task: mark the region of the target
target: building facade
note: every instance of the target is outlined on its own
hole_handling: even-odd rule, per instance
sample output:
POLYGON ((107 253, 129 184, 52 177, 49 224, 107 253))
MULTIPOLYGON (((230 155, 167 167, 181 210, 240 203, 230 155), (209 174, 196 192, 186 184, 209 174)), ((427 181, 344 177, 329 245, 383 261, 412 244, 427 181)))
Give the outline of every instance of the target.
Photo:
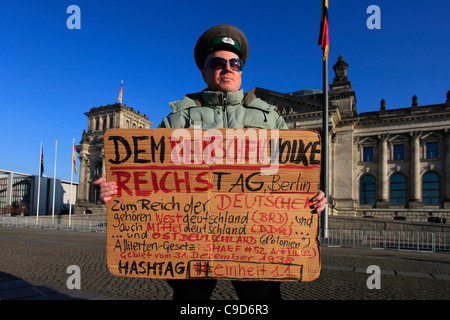
MULTIPOLYGON (((450 92, 444 93, 440 104, 420 106, 416 96, 412 97, 411 105, 406 108, 387 109, 385 100, 381 100, 379 111, 358 113, 356 94, 347 75, 348 65, 340 55, 333 67, 335 75, 329 89, 329 214, 390 219, 402 219, 412 221, 437 221, 444 217, 448 220, 450 212, 450 92)), ((78 212, 87 212, 89 206, 96 203, 101 208, 93 182, 105 172, 103 141, 103 132, 109 128, 148 128, 151 123, 145 115, 125 106, 117 104, 110 106, 94 108, 88 112, 88 131, 83 133, 82 139, 77 149, 81 163, 78 205, 78 212)), ((322 124, 322 92, 315 90, 305 90, 289 93, 281 93, 256 87, 251 90, 258 97, 275 106, 290 128, 309 129, 321 132, 322 124)))
POLYGON ((55 215, 68 214, 71 206, 75 203, 78 191, 78 183, 57 179, 51 178, 44 175, 41 177, 34 175, 4 170, 0 170, 0 215, 19 215, 23 216, 30 215, 38 215, 43 216, 55 214, 55 215))
POLYGON ((103 135, 107 129, 118 128, 149 128, 152 123, 147 116, 123 104, 117 103, 113 105, 95 107, 85 114, 88 118, 88 129, 83 131, 82 138, 76 149, 79 155, 80 166, 79 189, 78 198, 75 207, 74 213, 106 213, 105 208, 102 204, 99 198, 99 188, 92 183, 105 174, 104 145, 103 135))
MULTIPOLYGON (((413 95, 410 108, 387 109, 385 100, 380 100, 380 110, 372 112, 358 113, 356 106, 356 95, 347 76, 348 65, 341 55, 334 66, 335 77, 330 85, 329 96, 329 214, 334 215, 345 215, 416 221, 438 221, 444 217, 448 220, 450 209, 450 91, 443 95, 443 103, 433 105, 419 106, 417 97, 413 95)), ((259 88, 254 88, 255 95, 275 106, 291 128, 313 129, 321 132, 322 122, 322 95, 320 91, 306 90, 285 94, 259 88)))

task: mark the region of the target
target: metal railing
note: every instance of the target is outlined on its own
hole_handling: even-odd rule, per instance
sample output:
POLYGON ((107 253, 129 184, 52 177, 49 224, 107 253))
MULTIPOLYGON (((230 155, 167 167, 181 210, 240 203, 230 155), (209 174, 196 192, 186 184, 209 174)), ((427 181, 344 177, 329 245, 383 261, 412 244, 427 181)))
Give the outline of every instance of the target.
POLYGON ((323 239, 320 243, 332 246, 366 247, 370 248, 423 251, 440 252, 450 252, 450 232, 444 232, 409 231, 380 230, 328 229, 328 237, 323 239))
MULTIPOLYGON (((437 252, 450 252, 450 232, 444 232, 406 231, 380 230, 341 229, 328 229, 327 237, 321 239, 321 244, 330 246, 357 247, 380 249, 409 250, 437 252)), ((81 219, 73 218, 69 220, 68 217, 57 217, 53 218, 46 216, 41 217, 37 220, 35 216, 0 216, 0 226, 54 229, 106 233, 106 218, 97 220, 93 219, 81 219)))
POLYGON ((67 217, 61 218, 59 215, 54 218, 47 216, 40 217, 37 220, 35 216, 0 216, 0 226, 33 228, 41 228, 50 229, 69 230, 87 232, 95 232, 106 233, 106 220, 104 219, 97 220, 91 219, 70 219, 67 217))

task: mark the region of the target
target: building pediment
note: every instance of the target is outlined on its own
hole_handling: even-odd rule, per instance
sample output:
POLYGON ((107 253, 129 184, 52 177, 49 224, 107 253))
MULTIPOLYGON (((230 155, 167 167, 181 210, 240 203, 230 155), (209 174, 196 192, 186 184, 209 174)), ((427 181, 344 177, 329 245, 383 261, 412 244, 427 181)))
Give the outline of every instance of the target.
POLYGON ((442 140, 444 139, 444 135, 439 133, 440 132, 433 131, 426 133, 422 134, 420 138, 425 141, 426 140, 442 140))
POLYGON ((378 143, 378 139, 375 138, 370 136, 366 136, 368 137, 355 137, 354 142, 358 144, 359 145, 375 145, 378 143))
POLYGON ((409 142, 410 138, 407 135, 403 134, 395 134, 391 136, 389 136, 388 141, 388 142, 392 144, 397 143, 405 143, 409 142))

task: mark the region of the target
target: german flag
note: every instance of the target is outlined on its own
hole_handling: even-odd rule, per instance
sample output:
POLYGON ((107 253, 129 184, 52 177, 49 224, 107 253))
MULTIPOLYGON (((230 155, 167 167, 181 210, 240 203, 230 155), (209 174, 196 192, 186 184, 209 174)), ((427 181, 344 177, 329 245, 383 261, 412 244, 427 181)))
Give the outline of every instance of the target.
POLYGON ((74 170, 75 174, 77 174, 76 159, 76 151, 74 143, 73 145, 73 160, 74 170))
POLYGON ((328 0, 322 0, 322 8, 321 21, 319 39, 318 43, 323 51, 323 61, 327 60, 328 56, 329 45, 328 24, 328 0))
POLYGON ((121 81, 121 85, 119 94, 118 99, 121 104, 122 104, 122 100, 123 86, 123 81, 121 81))
POLYGON ((41 142, 41 147, 40 162, 40 176, 42 176, 44 172, 44 162, 43 147, 42 143, 41 142))

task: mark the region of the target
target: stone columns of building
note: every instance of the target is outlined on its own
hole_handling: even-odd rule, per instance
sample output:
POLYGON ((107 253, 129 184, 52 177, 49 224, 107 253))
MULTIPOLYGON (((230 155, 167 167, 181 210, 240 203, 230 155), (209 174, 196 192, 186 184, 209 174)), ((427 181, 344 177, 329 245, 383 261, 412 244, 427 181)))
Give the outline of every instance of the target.
POLYGON ((105 156, 104 149, 103 147, 100 157, 102 160, 102 177, 106 177, 106 165, 105 156))
POLYGON ((80 163, 80 170, 79 187, 79 191, 78 200, 81 202, 85 202, 89 200, 89 187, 87 181, 88 181, 87 176, 88 172, 87 171, 89 165, 88 163, 89 161, 87 157, 84 152, 82 152, 79 157, 80 163))
POLYGON ((5 202, 6 207, 10 207, 12 204, 13 186, 13 174, 12 172, 8 172, 7 174, 6 197, 6 204, 5 202))
POLYGON ((104 118, 103 116, 99 116, 99 130, 103 130, 104 126, 104 118))
POLYGON ((410 177, 411 175, 410 182, 411 189, 410 196, 409 207, 416 207, 420 206, 422 200, 421 193, 420 168, 420 142, 421 132, 411 132, 411 168, 410 177))
POLYGON ((379 186, 380 190, 379 195, 379 199, 376 207, 385 207, 389 206, 389 200, 388 194, 389 190, 388 175, 388 152, 387 141, 389 136, 388 134, 384 134, 379 136, 379 186))
POLYGON ((445 170, 444 193, 444 208, 450 208, 450 130, 446 128, 445 133, 445 167, 444 172, 445 170))

